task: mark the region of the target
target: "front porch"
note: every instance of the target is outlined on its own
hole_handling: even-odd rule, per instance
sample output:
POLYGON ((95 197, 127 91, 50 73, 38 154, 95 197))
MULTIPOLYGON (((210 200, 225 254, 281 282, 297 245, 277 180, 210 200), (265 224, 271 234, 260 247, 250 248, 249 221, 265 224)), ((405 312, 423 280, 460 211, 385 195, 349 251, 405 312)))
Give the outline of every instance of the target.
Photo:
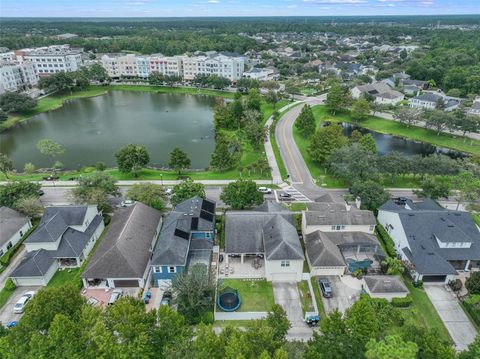
POLYGON ((247 254, 229 255, 222 253, 224 258, 223 262, 218 264, 218 278, 265 278, 265 262, 262 254, 247 254))

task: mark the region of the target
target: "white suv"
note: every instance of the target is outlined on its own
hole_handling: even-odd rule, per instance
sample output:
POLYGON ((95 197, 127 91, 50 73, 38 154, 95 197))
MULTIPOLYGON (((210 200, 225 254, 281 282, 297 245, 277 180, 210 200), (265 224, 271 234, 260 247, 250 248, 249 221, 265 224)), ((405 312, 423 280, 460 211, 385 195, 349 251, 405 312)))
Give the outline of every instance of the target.
POLYGON ((33 297, 35 293, 36 292, 30 291, 28 291, 18 300, 13 309, 13 311, 15 314, 19 314, 23 313, 27 304, 33 297))
POLYGON ((258 190, 261 193, 266 194, 270 194, 272 193, 272 189, 271 188, 263 187, 259 187, 258 190))

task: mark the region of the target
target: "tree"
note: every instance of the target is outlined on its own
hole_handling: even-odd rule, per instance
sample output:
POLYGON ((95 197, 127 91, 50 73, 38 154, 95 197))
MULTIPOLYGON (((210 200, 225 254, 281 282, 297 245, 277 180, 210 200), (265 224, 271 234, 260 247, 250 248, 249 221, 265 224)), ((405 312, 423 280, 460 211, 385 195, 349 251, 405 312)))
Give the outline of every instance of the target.
POLYGON ((23 168, 24 173, 29 174, 29 175, 34 173, 36 169, 34 164, 31 163, 29 162, 24 165, 24 170, 23 168))
POLYGON ((459 191, 459 195, 458 199, 457 210, 461 201, 464 201, 473 206, 480 201, 480 179, 472 173, 468 172, 464 172, 457 176, 455 180, 456 186, 459 191))
POLYGON ((367 343, 366 347, 367 351, 366 351, 365 355, 367 359, 415 359, 418 351, 418 347, 415 343, 411 342, 404 342, 400 335, 389 335, 382 340, 378 342, 374 339, 372 339, 367 343))
POLYGON ((480 131, 480 118, 471 115, 467 115, 462 109, 458 109, 453 112, 454 122, 454 126, 457 130, 462 132, 464 138, 467 133, 474 133, 480 131))
POLYGON ((0 108, 0 122, 3 122, 7 120, 8 119, 8 115, 5 111, 0 108))
POLYGON ((457 358, 455 350, 450 342, 442 340, 436 331, 410 324, 411 325, 405 325, 402 329, 402 336, 404 340, 416 343, 419 349, 417 357, 419 359, 435 359, 439 358, 446 359, 453 359, 457 358))
POLYGON ((302 109, 300 114, 296 120, 295 123, 296 128, 300 131, 303 136, 307 138, 314 134, 316 126, 315 119, 311 108, 307 103, 302 109))
POLYGON ((263 127, 263 124, 256 122, 249 122, 245 127, 245 133, 250 143, 254 149, 259 150, 262 146, 265 140, 266 136, 266 129, 264 125, 263 127))
POLYGON ((285 310, 278 304, 274 304, 268 314, 266 318, 267 325, 273 329, 274 329, 274 336, 275 340, 279 341, 283 341, 288 331, 291 327, 291 324, 287 317, 285 310))
POLYGON ((71 193, 75 201, 79 203, 96 204, 101 210, 108 209, 108 196, 118 196, 120 193, 119 188, 117 187, 115 179, 105 172, 95 172, 92 176, 84 177, 80 177, 78 180, 78 185, 71 190, 71 193))
POLYGON ((13 92, 6 92, 0 96, 0 107, 6 114, 15 113, 22 114, 27 112, 33 109, 36 105, 37 101, 26 94, 19 93, 13 92))
POLYGON ((46 77, 42 77, 39 81, 38 86, 43 89, 48 93, 62 93, 71 92, 75 90, 75 74, 71 73, 63 72, 52 74, 46 77))
POLYGON ((351 183, 354 183, 358 181, 364 181, 368 179, 374 179, 378 171, 376 164, 377 160, 377 156, 371 152, 366 150, 358 144, 353 144, 338 149, 331 154, 328 160, 328 166, 333 174, 351 183))
POLYGON ((6 179, 9 179, 8 174, 9 172, 13 170, 13 163, 12 161, 7 155, 0 153, 0 172, 3 173, 6 179))
POLYGON ((338 83, 334 83, 331 87, 327 95, 326 104, 334 116, 336 112, 344 109, 348 106, 350 99, 349 95, 348 90, 338 83))
POLYGON ((312 137, 309 144, 308 151, 313 160, 320 163, 320 164, 324 164, 333 152, 338 149, 342 147, 347 145, 348 141, 347 137, 343 135, 343 130, 341 126, 337 124, 330 124, 332 125, 321 127, 319 128, 312 137))
POLYGON ((390 257, 386 257, 386 258, 382 263, 387 269, 386 274, 391 275, 399 275, 403 273, 405 269, 405 268, 402 262, 398 258, 390 257))
POLYGON ((353 104, 351 113, 353 120, 358 121, 366 119, 369 114, 371 109, 370 108, 369 102, 364 98, 360 98, 353 102, 353 104))
POLYGON ((468 349, 464 351, 459 354, 459 359, 478 359, 480 356, 480 335, 477 335, 475 340, 473 343, 469 344, 468 349))
POLYGON ((244 209, 253 207, 255 205, 260 205, 263 201, 263 197, 262 193, 258 192, 257 187, 255 182, 250 180, 237 180, 239 181, 232 182, 225 186, 220 197, 225 203, 234 209, 244 209))
POLYGON ((470 294, 480 294, 480 272, 471 272, 470 276, 466 279, 465 286, 467 290, 468 290, 470 294))
POLYGON ((385 190, 381 184, 376 181, 369 180, 365 181, 358 181, 354 183, 351 189, 351 193, 355 196, 361 198, 361 208, 364 209, 372 210, 372 211, 376 210, 384 203, 389 199, 389 194, 385 190))
POLYGON ((426 117, 425 124, 426 122, 426 127, 434 129, 438 136, 442 132, 449 127, 453 125, 454 120, 452 116, 442 110, 433 110, 428 112, 426 117))
POLYGON ((220 141, 217 139, 214 152, 212 154, 210 164, 211 168, 217 171, 224 171, 230 169, 235 165, 235 161, 234 157, 230 152, 228 143, 225 141, 220 141))
POLYGON ((415 125, 420 119, 420 117, 422 113, 422 111, 418 109, 409 107, 399 107, 395 112, 393 116, 395 120, 399 121, 400 123, 404 124, 408 127, 412 126, 410 125, 415 125))
POLYGON ((110 79, 106 70, 101 64, 95 64, 91 65, 87 70, 87 75, 89 80, 93 81, 104 82, 109 81, 110 79))
POLYGON ((186 179, 172 188, 174 193, 171 198, 171 202, 173 206, 175 206, 180 203, 184 201, 193 197, 198 196, 205 199, 205 192, 204 185, 200 183, 195 183, 190 179, 186 179))
POLYGON ((158 210, 163 210, 165 206, 166 195, 163 187, 159 185, 147 182, 134 184, 130 187, 127 192, 127 197, 132 200, 138 201, 158 210))
POLYGON ((376 143, 373 137, 370 133, 367 133, 360 138, 359 141, 360 146, 366 150, 374 154, 377 154, 377 150, 376 143))
POLYGON ((408 158, 407 160, 401 152, 395 151, 391 151, 384 155, 379 157, 378 162, 378 166, 381 173, 389 175, 392 184, 396 176, 407 173, 410 171, 408 158))
POLYGON ((362 134, 359 130, 355 129, 356 130, 353 130, 351 134, 349 139, 351 143, 359 142, 363 135, 362 134))
POLYGON ((275 110, 276 105, 279 100, 279 98, 277 92, 273 90, 269 90, 265 96, 265 100, 272 105, 275 110))
POLYGON ((150 158, 145 146, 133 144, 130 144, 123 147, 115 153, 119 170, 123 173, 128 173, 132 172, 136 178, 138 176, 138 171, 149 163, 150 158))
POLYGON ((158 86, 162 85, 165 81, 165 79, 164 75, 157 71, 151 72, 148 78, 150 86, 151 85, 158 86))
POLYGON ((23 198, 28 198, 32 197, 39 198, 39 191, 41 187, 39 183, 24 181, 10 181, 6 185, 0 186, 0 206, 4 206, 13 208, 15 206, 16 202, 23 198))
POLYGON ((37 144, 37 148, 41 154, 45 155, 46 156, 51 157, 54 162, 53 166, 54 172, 55 174, 55 167, 56 157, 64 153, 65 151, 64 147, 50 139, 41 139, 37 144))
POLYGON ((27 216, 33 218, 37 218, 41 216, 43 212, 43 207, 38 197, 39 196, 32 196, 30 197, 25 197, 21 198, 15 202, 14 207, 17 210, 21 212, 27 216))
POLYGON ((258 89, 250 89, 247 96, 247 100, 246 105, 248 109, 252 110, 261 111, 261 105, 262 99, 260 93, 258 89))
POLYGON ((172 280, 172 289, 175 295, 178 312, 183 315, 190 324, 198 324, 205 312, 211 310, 213 304, 211 294, 212 289, 210 284, 208 268, 205 264, 194 264, 187 273, 185 272, 175 275, 172 280))
POLYGON ((177 173, 180 174, 182 169, 186 169, 190 167, 191 163, 191 162, 186 152, 182 151, 179 147, 175 147, 170 154, 170 156, 169 167, 179 172, 177 173))
POLYGON ((451 191, 451 184, 435 177, 429 176, 425 178, 425 179, 421 181, 420 186, 421 190, 414 190, 413 192, 418 196, 424 198, 428 197, 434 200, 441 198, 449 198, 451 191))

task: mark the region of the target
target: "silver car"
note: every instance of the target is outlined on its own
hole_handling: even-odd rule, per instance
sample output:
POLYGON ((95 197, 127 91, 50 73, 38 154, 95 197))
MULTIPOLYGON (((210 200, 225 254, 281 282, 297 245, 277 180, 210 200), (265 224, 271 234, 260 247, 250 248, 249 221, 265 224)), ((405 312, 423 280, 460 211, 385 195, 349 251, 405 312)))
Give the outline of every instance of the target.
POLYGON ((108 302, 108 305, 112 305, 113 304, 119 299, 123 296, 123 289, 114 289, 112 292, 112 293, 108 302))

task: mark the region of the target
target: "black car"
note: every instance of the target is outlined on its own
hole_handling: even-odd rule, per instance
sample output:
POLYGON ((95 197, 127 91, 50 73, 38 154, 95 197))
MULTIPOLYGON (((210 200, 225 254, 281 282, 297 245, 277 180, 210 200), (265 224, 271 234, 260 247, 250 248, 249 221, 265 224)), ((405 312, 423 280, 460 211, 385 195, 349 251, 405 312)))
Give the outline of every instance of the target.
POLYGON ((322 292, 322 295, 326 298, 331 298, 333 295, 332 287, 330 281, 326 278, 319 278, 318 280, 318 284, 322 292))

